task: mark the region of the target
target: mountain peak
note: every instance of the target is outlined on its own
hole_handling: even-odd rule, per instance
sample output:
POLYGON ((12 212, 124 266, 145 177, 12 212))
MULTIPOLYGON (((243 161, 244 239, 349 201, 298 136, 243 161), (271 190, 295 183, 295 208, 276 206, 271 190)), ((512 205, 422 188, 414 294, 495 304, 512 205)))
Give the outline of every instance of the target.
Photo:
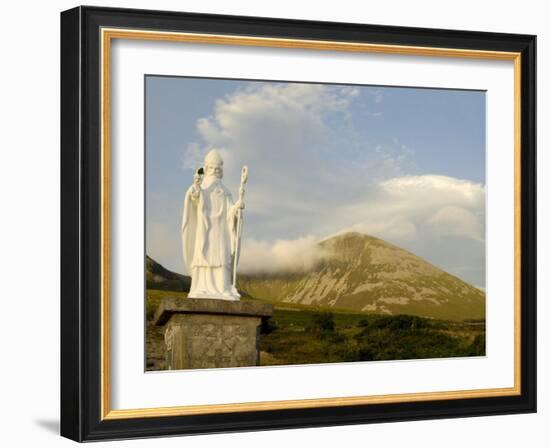
POLYGON ((485 296, 483 292, 436 267, 412 253, 378 238, 357 232, 347 232, 330 237, 318 243, 326 257, 308 272, 277 276, 260 274, 240 275, 239 287, 253 297, 286 302, 388 314, 397 314, 401 313, 456 320, 485 317, 485 296))
POLYGON ((352 243, 359 243, 369 241, 383 241, 367 234, 354 231, 349 231, 347 232, 339 233, 328 237, 320 241, 320 245, 327 242, 352 243))

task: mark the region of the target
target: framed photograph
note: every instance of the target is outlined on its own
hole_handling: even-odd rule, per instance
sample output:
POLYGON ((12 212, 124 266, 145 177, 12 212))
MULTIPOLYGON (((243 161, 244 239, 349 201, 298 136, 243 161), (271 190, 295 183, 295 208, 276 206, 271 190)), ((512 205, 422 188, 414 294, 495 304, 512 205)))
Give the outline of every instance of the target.
POLYGON ((61 273, 61 435, 81 441, 536 412, 536 321, 535 36, 91 7, 79 7, 61 13, 61 273))

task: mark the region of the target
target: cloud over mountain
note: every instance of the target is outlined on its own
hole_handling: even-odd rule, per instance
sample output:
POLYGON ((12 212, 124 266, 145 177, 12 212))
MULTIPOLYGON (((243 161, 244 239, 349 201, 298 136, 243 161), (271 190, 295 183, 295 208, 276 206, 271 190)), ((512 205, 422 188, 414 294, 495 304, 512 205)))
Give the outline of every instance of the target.
POLYGON ((316 239, 310 236, 293 240, 278 240, 273 243, 269 243, 252 239, 246 239, 243 244, 239 268, 240 272, 254 273, 259 272, 266 273, 289 272, 306 272, 312 269, 319 262, 329 256, 329 253, 322 248, 316 239))

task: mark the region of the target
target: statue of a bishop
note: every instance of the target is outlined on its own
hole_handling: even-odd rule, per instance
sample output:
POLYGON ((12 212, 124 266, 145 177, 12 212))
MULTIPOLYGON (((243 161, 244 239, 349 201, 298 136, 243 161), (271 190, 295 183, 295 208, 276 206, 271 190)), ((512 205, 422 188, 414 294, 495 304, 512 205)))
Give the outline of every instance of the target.
POLYGON ((235 252, 239 252, 238 217, 245 204, 241 199, 233 203, 231 193, 221 182, 223 175, 223 161, 219 152, 212 148, 204 159, 204 168, 198 170, 194 177, 192 186, 188 189, 185 195, 181 230, 184 262, 192 279, 188 298, 203 298, 229 300, 239 300, 240 296, 232 281, 235 252))

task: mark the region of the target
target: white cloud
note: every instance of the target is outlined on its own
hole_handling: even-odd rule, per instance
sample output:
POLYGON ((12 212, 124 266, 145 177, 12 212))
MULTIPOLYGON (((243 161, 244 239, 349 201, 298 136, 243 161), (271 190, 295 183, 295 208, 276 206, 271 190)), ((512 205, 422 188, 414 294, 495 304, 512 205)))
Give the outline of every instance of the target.
POLYGON ((479 216, 476 216, 473 212, 462 207, 452 205, 446 206, 440 209, 432 216, 427 220, 433 227, 443 235, 453 235, 464 236, 483 241, 483 232, 482 223, 479 216))
MULTIPOLYGON (((241 166, 247 164, 251 170, 247 194, 247 210, 257 215, 270 216, 270 222, 258 229, 257 237, 281 237, 275 230, 287 226, 291 215, 294 229, 297 223, 323 218, 327 212, 350 199, 342 197, 342 193, 352 196, 368 187, 373 181, 401 174, 400 165, 410 149, 399 149, 390 153, 380 146, 370 151, 351 124, 350 109, 359 92, 359 88, 347 86, 330 86, 311 84, 263 84, 251 83, 248 87, 218 100, 210 117, 198 119, 197 130, 203 142, 189 145, 184 156, 188 168, 196 169, 200 166, 197 153, 211 147, 219 148, 224 158, 225 182, 232 191, 236 191, 241 166), (372 179, 364 177, 365 170, 372 179)), ((295 231, 294 238, 307 234, 307 226, 295 231)), ((377 94, 371 98, 372 103, 381 97, 377 94)))
POLYGON ((382 183, 382 188, 391 196, 395 198, 405 198, 423 202, 428 201, 430 204, 442 201, 446 204, 450 202, 457 202, 466 206, 471 206, 475 207, 484 204, 485 196, 483 185, 466 180, 457 179, 449 176, 433 175, 423 175, 421 176, 406 176, 388 180, 382 183))
POLYGON ((312 268, 327 255, 317 244, 317 239, 311 236, 292 240, 278 240, 271 244, 264 242, 251 239, 245 240, 242 249, 242 256, 239 262, 239 271, 248 273, 261 272, 285 272, 290 271, 295 272, 306 271, 312 268))
POLYGON ((421 233, 431 235, 435 229, 442 235, 458 235, 482 241, 484 224, 485 188, 479 184, 446 176, 424 175, 422 176, 405 176, 393 178, 382 181, 358 202, 344 205, 343 213, 350 217, 354 223, 351 229, 366 232, 384 238, 401 240, 419 238, 421 233))

